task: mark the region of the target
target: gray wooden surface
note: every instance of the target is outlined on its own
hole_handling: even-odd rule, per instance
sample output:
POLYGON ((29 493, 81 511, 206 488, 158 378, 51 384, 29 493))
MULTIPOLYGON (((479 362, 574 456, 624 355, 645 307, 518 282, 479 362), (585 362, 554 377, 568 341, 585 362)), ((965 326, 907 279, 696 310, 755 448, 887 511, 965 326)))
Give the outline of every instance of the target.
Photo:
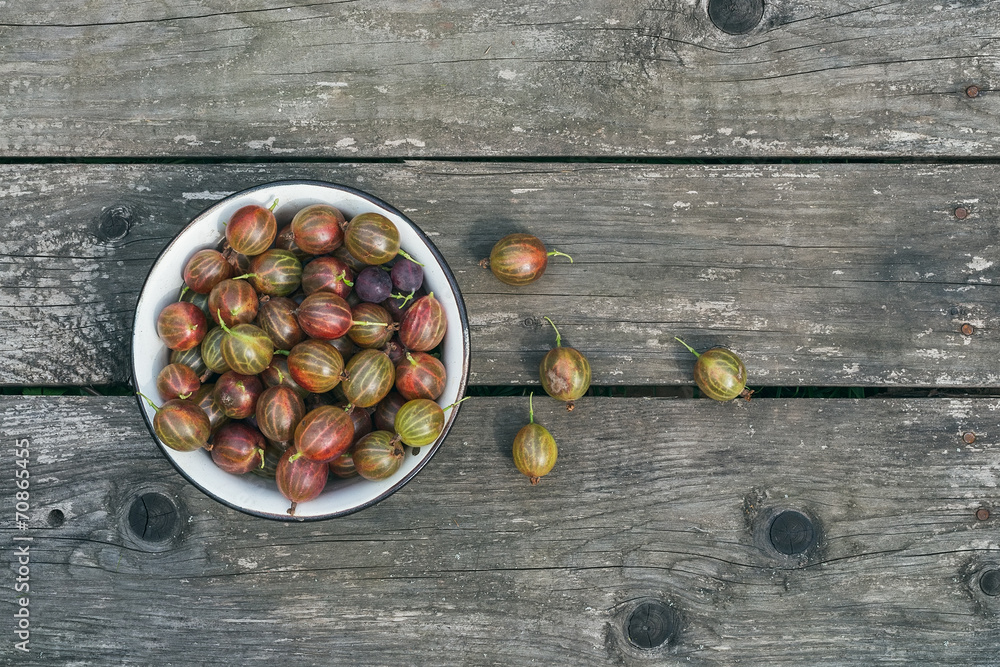
MULTIPOLYGON (((373 508, 339 520, 306 524, 268 522, 225 509, 183 481, 153 445, 130 398, 6 398, 0 399, 0 442, 31 441, 32 516, 25 531, 2 525, 5 546, 13 535, 30 536, 33 642, 40 664, 334 664, 507 665, 516 664, 631 665, 996 664, 996 632, 1000 598, 983 595, 976 577, 1000 560, 996 517, 979 522, 976 509, 996 506, 1000 440, 996 422, 997 399, 937 400, 755 400, 749 403, 654 399, 590 399, 570 414, 549 398, 536 401, 536 419, 550 429, 561 445, 558 467, 534 488, 513 468, 508 445, 527 416, 526 398, 476 398, 468 401, 440 452, 408 486, 373 508), (622 627, 637 605, 651 599, 671 604, 681 621, 676 639, 659 650, 641 651, 624 639, 622 627), (815 548, 800 557, 783 556, 766 544, 766 518, 787 508, 811 515, 821 533, 815 548), (175 535, 160 543, 144 541, 130 531, 126 517, 132 502, 144 493, 163 493, 179 508, 175 535), (973 445, 962 442, 966 431, 977 434, 973 445)), ((2 498, 13 497, 12 475, 0 476, 2 498)))
POLYGON ((703 0, 546 2, 523 6, 498 0, 353 2, 325 2, 273 0, 134 3, 37 1, 0 5, 5 96, 0 105, 0 153, 11 156, 321 156, 325 157, 598 155, 605 156, 997 156, 999 148, 996 1, 853 2, 846 0, 766 1, 762 21, 747 34, 731 36, 712 25, 703 0), (964 90, 977 84, 984 94, 970 99, 964 90))
POLYGON ((234 190, 282 178, 318 178, 363 188, 400 208, 430 235, 454 270, 470 314, 473 349, 472 384, 538 384, 537 364, 555 338, 543 315, 559 324, 565 343, 584 350, 594 366, 594 385, 690 385, 693 359, 673 338, 678 335, 700 349, 725 343, 747 357, 751 385, 988 387, 1000 384, 996 283, 998 279, 997 168, 991 165, 730 165, 476 164, 419 161, 401 165, 0 165, 0 212, 9 231, 0 241, 0 355, 0 384, 98 384, 127 382, 131 318, 140 285, 158 253, 196 213, 234 190), (499 237, 514 230, 534 233, 575 260, 553 259, 543 279, 522 289, 504 286, 478 265, 499 237), (953 212, 960 205, 970 212, 960 221, 953 212), (960 332, 966 322, 976 327, 972 336, 960 332))
POLYGON ((127 384, 131 319, 141 282, 161 249, 198 212, 232 192, 273 180, 309 177, 352 185, 392 203, 429 233, 457 275, 471 317, 472 385, 533 386, 540 357, 554 342, 543 315, 592 361, 595 386, 642 386, 650 394, 689 384, 693 359, 674 339, 731 346, 747 359, 751 386, 894 387, 897 398, 734 401, 585 397, 572 413, 536 395, 536 417, 560 442, 558 466, 534 488, 513 467, 509 444, 527 417, 527 398, 471 397, 436 458, 399 493, 353 516, 317 523, 271 522, 227 509, 187 483, 156 448, 131 397, 0 396, 0 665, 775 665, 999 665, 1000 596, 985 593, 983 574, 1000 570, 1000 397, 998 276, 1000 0, 869 2, 834 0, 766 1, 760 23, 738 36, 713 26, 708 10, 754 3, 696 0, 558 2, 179 0, 137 3, 0 2, 0 387, 127 384), (576 261, 554 260, 542 281, 523 289, 503 286, 478 264, 502 233, 529 231, 576 261), (780 554, 768 538, 772 518, 785 509, 807 514, 820 539, 798 557, 780 554), (626 629, 648 602, 677 622, 666 645, 640 649, 626 629), (18 571, 30 568, 31 651, 17 651, 18 571), (902 398, 908 392, 980 392, 980 398, 902 398), (17 497, 18 459, 30 472, 30 498, 17 497), (28 502, 27 522, 18 526, 18 502, 28 502))

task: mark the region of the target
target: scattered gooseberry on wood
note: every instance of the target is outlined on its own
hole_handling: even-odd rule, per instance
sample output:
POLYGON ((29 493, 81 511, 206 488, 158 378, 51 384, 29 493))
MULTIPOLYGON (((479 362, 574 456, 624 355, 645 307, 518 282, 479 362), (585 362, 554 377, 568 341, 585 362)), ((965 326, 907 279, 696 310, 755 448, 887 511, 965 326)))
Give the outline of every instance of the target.
POLYGON ((557 461, 558 449, 555 440, 549 431, 544 427, 534 422, 533 415, 532 392, 529 396, 529 424, 521 428, 516 435, 513 444, 512 452, 515 465, 518 470, 529 478, 532 485, 536 485, 540 479, 551 471, 557 461))
POLYGON ((584 395, 589 388, 591 380, 591 368, 588 360, 583 354, 574 348, 561 345, 561 336, 554 322, 549 317, 544 317, 556 331, 556 347, 552 348, 542 359, 539 369, 541 383, 547 394, 556 399, 567 403, 567 410, 572 411, 575 406, 575 401, 584 395))
POLYGON ((539 279, 546 271, 549 256, 562 256, 568 258, 572 264, 572 257, 559 251, 548 251, 543 243, 538 237, 524 233, 514 233, 503 238, 495 244, 488 259, 481 260, 480 264, 489 268, 497 279, 506 284, 516 286, 527 285, 539 279))
POLYGON ((741 396, 749 401, 754 391, 746 389, 747 372, 744 362, 735 352, 720 346, 714 347, 700 354, 678 337, 674 338, 697 357, 693 372, 695 382, 704 395, 717 401, 727 401, 741 396))

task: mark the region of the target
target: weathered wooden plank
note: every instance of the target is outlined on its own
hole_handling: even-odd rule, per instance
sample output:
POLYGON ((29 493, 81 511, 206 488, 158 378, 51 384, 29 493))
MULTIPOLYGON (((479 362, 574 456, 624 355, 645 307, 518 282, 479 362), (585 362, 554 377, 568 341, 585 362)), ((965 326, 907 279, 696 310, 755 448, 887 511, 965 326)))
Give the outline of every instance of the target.
POLYGON ((516 155, 827 156, 998 155, 998 135, 996 1, 859 3, 840 0, 763 3, 762 21, 747 34, 729 35, 712 24, 704 2, 681 0, 534 3, 530 9, 501 1, 279 2, 268 0, 147 3, 88 2, 75 4, 48 0, 0 6, 0 67, 8 88, 0 109, 0 152, 20 156, 276 155, 291 156, 503 156, 516 155), (964 91, 975 84, 983 93, 972 99, 964 91))
POLYGON ((229 193, 251 185, 289 177, 319 178, 364 188, 397 206, 429 233, 455 271, 469 310, 473 341, 472 384, 537 383, 537 363, 555 339, 542 316, 558 322, 566 344, 586 351, 598 385, 689 384, 693 359, 673 338, 680 335, 699 348, 725 343, 747 357, 752 385, 801 385, 997 386, 1000 382, 997 296, 997 167, 979 165, 744 165, 734 166, 412 163, 401 165, 61 165, 0 167, 0 211, 7 231, 0 241, 0 383, 18 385, 126 382, 128 375, 128 337, 135 300, 149 265, 173 235, 201 209, 229 193), (523 289, 503 286, 478 264, 499 237, 511 231, 531 231, 575 259, 574 265, 556 257, 542 280, 523 289), (128 218, 128 228, 116 226, 115 211, 128 218), (964 322, 976 327, 973 336, 959 333, 964 322), (959 221, 953 211, 961 204, 969 216, 959 221))
MULTIPOLYGON (((289 525, 249 517, 219 506, 185 482, 156 450, 131 398, 55 399, 2 397, 0 401, 0 440, 4 448, 0 492, 8 510, 3 522, 4 588, 12 590, 17 566, 13 546, 29 546, 30 650, 37 662, 152 664, 168 654, 173 664, 268 664, 280 658, 302 664, 658 664, 666 658, 696 665, 992 664, 1000 598, 984 594, 979 577, 1000 562, 997 516, 978 521, 975 512, 998 504, 997 400, 759 400, 718 404, 708 400, 589 399, 570 414, 549 398, 535 401, 536 416, 560 441, 560 458, 554 471, 533 488, 513 467, 508 444, 527 416, 524 398, 469 400, 439 454, 406 488, 371 509, 335 521, 289 525), (624 640, 621 627, 641 601, 670 603, 680 620, 677 636, 667 647, 642 651, 624 640), (155 544, 129 532, 127 514, 136 497, 163 493, 179 510, 169 538, 155 544), (798 556, 784 556, 769 545, 769 518, 788 508, 809 514, 820 536, 813 548, 798 556), (30 517, 22 531, 13 522, 16 446, 29 449, 30 517)), ((12 656, 12 615, 18 607, 7 594, 4 605, 4 652, 12 656)))

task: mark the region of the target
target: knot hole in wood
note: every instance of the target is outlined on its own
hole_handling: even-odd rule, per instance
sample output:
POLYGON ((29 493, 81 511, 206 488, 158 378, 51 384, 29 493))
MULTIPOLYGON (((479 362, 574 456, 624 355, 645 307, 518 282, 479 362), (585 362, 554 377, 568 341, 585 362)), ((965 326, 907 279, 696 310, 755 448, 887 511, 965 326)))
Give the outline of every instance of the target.
POLYGON ((769 539, 772 546, 780 553, 791 556, 802 554, 809 550, 816 542, 816 531, 811 519, 804 514, 794 510, 786 510, 775 516, 769 527, 769 539))
POLYGON ((127 236, 134 222, 135 212, 133 208, 126 204, 118 204, 104 210, 99 217, 97 223, 97 235, 104 243, 119 241, 127 236))
POLYGON ((131 532, 140 539, 146 542, 159 543, 171 539, 180 529, 180 517, 178 509, 171 499, 161 493, 153 492, 147 492, 135 498, 128 511, 128 525, 131 532))
POLYGON ((680 627, 680 618, 676 611, 661 601, 647 601, 638 605, 629 616, 626 625, 626 636, 633 645, 639 648, 649 649, 661 646, 675 640, 680 627))
POLYGON ((744 34, 750 31, 759 24, 763 16, 764 4, 763 0, 708 0, 708 15, 715 26, 724 32, 735 35, 744 34))
POLYGON ((986 571, 980 576, 979 585, 983 593, 990 596, 1000 596, 1000 569, 991 569, 986 571))

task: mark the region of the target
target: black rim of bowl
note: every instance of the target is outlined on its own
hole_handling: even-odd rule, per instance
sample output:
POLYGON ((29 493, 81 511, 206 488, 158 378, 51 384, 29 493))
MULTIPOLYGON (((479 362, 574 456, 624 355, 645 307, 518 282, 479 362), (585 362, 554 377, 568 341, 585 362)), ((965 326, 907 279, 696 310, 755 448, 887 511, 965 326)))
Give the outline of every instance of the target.
MULTIPOLYGON (((461 325, 462 345, 462 365, 458 396, 459 400, 463 397, 467 386, 470 363, 470 339, 467 313, 463 297, 451 269, 436 246, 417 224, 396 208, 368 193, 349 186, 318 180, 294 179, 276 181, 258 185, 231 194, 199 212, 164 248, 157 256, 143 282, 133 317, 136 322, 140 302, 153 268, 174 245, 183 232, 213 210, 223 206, 231 200, 259 190, 292 185, 308 185, 327 188, 355 195, 398 216, 407 222, 426 245, 440 266, 449 285, 455 296, 461 325)), ((136 394, 135 398, 144 422, 154 441, 174 468, 194 487, 221 504, 246 514, 274 520, 299 522, 325 520, 349 515, 376 504, 394 493, 407 484, 433 457, 444 442, 461 408, 461 403, 452 407, 441 434, 432 446, 420 448, 428 450, 412 470, 379 495, 357 506, 344 510, 327 514, 298 517, 254 510, 234 504, 220 497, 194 480, 167 453, 166 448, 157 437, 141 397, 136 394)), ((131 364, 133 390, 138 391, 136 384, 135 334, 133 325, 131 364)))

